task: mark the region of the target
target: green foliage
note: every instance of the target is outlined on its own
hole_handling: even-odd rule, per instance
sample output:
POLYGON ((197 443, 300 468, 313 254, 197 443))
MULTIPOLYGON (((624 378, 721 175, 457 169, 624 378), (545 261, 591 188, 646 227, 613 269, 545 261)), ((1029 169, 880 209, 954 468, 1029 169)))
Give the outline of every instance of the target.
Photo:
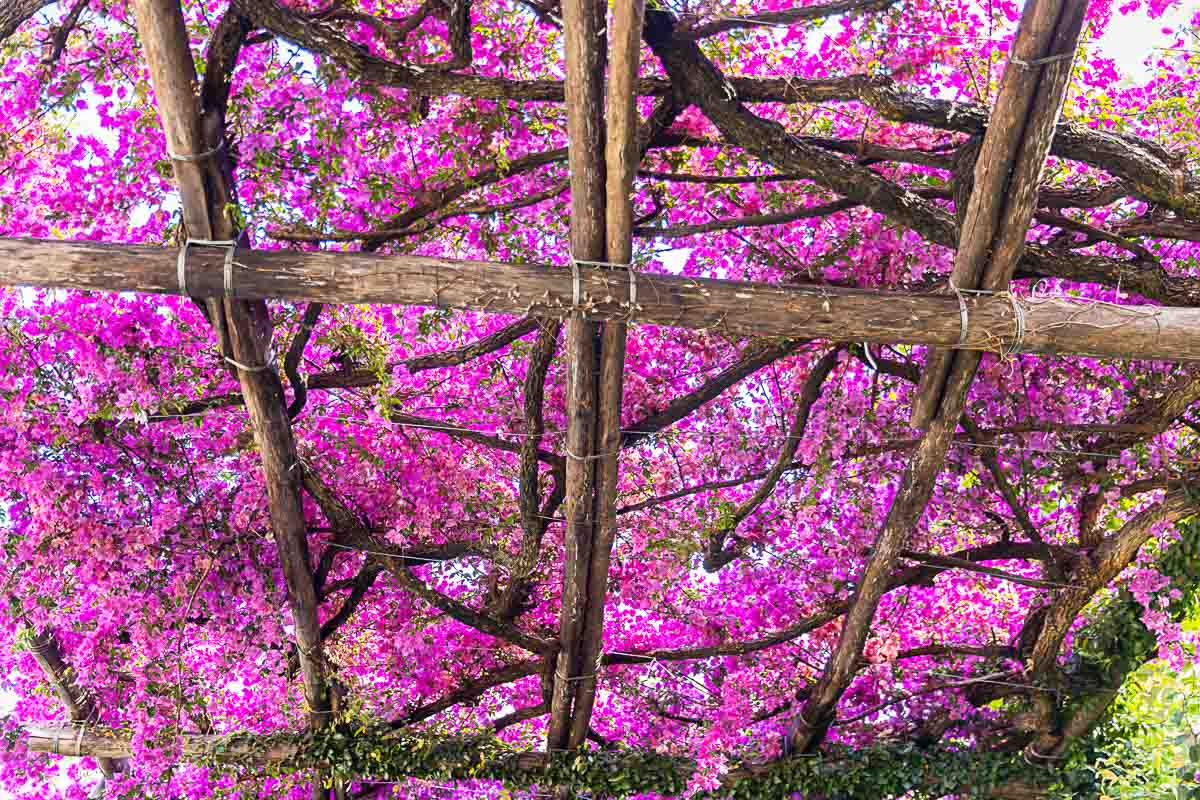
MULTIPOLYGON (((279 774, 318 768, 337 781, 363 777, 385 781, 411 778, 441 781, 480 779, 498 780, 511 789, 556 786, 567 786, 578 796, 621 798, 648 791, 674 797, 686 792, 694 767, 691 761, 645 750, 585 750, 547 754, 519 750, 488 735, 455 738, 423 733, 404 733, 344 720, 325 729, 304 735, 294 756, 276 765, 279 774)), ((1041 771, 1014 755, 942 748, 924 749, 906 745, 878 745, 861 749, 838 749, 819 756, 793 757, 732 772, 720 788, 698 796, 742 800, 787 796, 792 793, 829 798, 939 798, 951 793, 961 796, 984 796, 994 786, 1010 778, 1045 779, 1041 771)), ((250 742, 232 738, 212 750, 212 764, 229 767, 229 752, 245 752, 250 742)), ((254 740, 255 749, 271 743, 260 737, 254 740)))
MULTIPOLYGON (((1089 772, 1101 799, 1176 800, 1200 799, 1200 787, 1193 778, 1200 765, 1200 679, 1194 671, 1179 675, 1160 662, 1151 662, 1156 652, 1156 638, 1141 621, 1142 607, 1122 589, 1076 637, 1073 677, 1079 682, 1122 687, 1101 726, 1072 753, 1067 772, 1089 772)), ((1195 620, 1200 593, 1200 524, 1193 518, 1179 524, 1180 539, 1164 549, 1157 562, 1158 570, 1171 579, 1170 588, 1182 593, 1168 603, 1168 615, 1175 621, 1195 620)))
POLYGON ((1200 797, 1200 786, 1194 779, 1200 759, 1200 676, 1193 670, 1180 675, 1159 662, 1147 665, 1128 680, 1115 704, 1112 717, 1105 729, 1104 745, 1093 765, 1102 800, 1194 800, 1200 797))

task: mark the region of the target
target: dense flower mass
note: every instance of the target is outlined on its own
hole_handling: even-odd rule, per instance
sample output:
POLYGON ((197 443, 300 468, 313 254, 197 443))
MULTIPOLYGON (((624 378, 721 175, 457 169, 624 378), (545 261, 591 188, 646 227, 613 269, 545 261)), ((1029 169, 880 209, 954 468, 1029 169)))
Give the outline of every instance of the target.
MULTIPOLYGON (((188 758, 187 743, 208 737, 300 734, 309 721, 286 579, 272 533, 267 484, 239 384, 200 305, 186 298, 11 288, 0 295, 1 680, 12 704, 0 796, 85 798, 103 780, 105 797, 313 797, 321 770, 188 758), (127 742, 127 754, 84 757, 72 721, 127 742), (45 729, 68 730, 47 754, 33 740, 45 729)), ((542 750, 552 687, 564 578, 567 363, 558 322, 467 311, 377 305, 325 306, 270 302, 274 363, 291 404, 324 665, 339 725, 542 750)), ((734 339, 720 331, 633 325, 626 354, 617 514, 589 748, 659 754, 689 766, 680 794, 718 788, 741 768, 778 759, 840 636, 854 592, 921 437, 908 420, 926 351, 919 347, 734 339)), ((928 504, 909 534, 822 749, 825 755, 909 746, 985 755, 1035 744, 1053 767, 1095 724, 1080 710, 1132 667, 1075 644, 1095 636, 1117 601, 1132 599, 1154 645, 1136 658, 1192 659, 1195 635, 1180 628, 1181 574, 1160 567, 1194 509, 1200 374, 1192 365, 1022 354, 986 354, 928 504)), ((1022 11, 1013 0, 900 0, 840 4, 849 12, 788 16, 809 2, 665 2, 676 38, 643 49, 642 154, 633 197, 636 270, 831 288, 943 291, 954 263, 956 156, 984 128, 1022 11), (699 99, 672 95, 662 50, 686 39, 718 67, 764 129, 909 193, 904 204, 775 164, 762 147, 735 138, 699 99)), ((565 266, 570 258, 562 14, 553 0, 354 0, 185 2, 183 8, 204 92, 228 90, 219 153, 231 167, 237 199, 223 210, 255 249, 354 249, 565 266)), ((1029 237, 1040 255, 1021 262, 1012 292, 1114 303, 1200 306, 1200 12, 1185 0, 1091 0, 1029 237), (1122 25, 1154 33, 1141 69, 1103 49, 1122 25)), ((0 3, 0 236, 170 245, 184 241, 180 202, 132 7, 121 0, 0 3)), ((499 780, 389 774, 348 776, 350 794, 424 798, 508 797, 499 780)))

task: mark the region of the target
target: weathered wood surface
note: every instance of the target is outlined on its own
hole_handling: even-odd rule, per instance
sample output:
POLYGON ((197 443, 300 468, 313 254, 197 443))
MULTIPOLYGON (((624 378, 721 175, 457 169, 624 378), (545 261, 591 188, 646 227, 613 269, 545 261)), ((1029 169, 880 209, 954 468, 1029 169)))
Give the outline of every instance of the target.
MULTIPOLYGON (((1089 0, 1031 0, 1025 7, 993 120, 984 136, 953 271, 960 279, 989 291, 1007 289, 1023 251, 1038 192, 1038 182, 1065 95, 1067 79, 1089 0), (1043 75, 1039 62, 1051 64, 1049 77, 1043 75)), ((929 426, 915 450, 858 583, 835 649, 799 716, 791 744, 796 751, 811 751, 822 741, 836 714, 838 702, 853 678, 878 606, 901 551, 927 507, 965 407, 967 394, 982 359, 978 352, 950 352, 948 358, 927 365, 917 397, 930 402, 914 405, 914 427, 929 426)), ((1021 313, 1015 318, 1022 337, 1029 320, 1021 313)))
MULTIPOLYGON (((624 273, 581 267, 582 310, 592 319, 628 319, 638 323, 695 329, 713 329, 735 337, 776 337, 954 346, 959 339, 960 317, 958 301, 953 296, 796 287, 663 275, 638 274, 638 304, 630 313, 627 278, 624 273)), ((569 269, 533 264, 518 265, 412 256, 383 256, 360 253, 249 251, 237 254, 233 283, 237 297, 449 307, 498 313, 566 317, 572 308, 572 277, 569 269)), ((1018 351, 1171 361, 1200 360, 1200 309, 1093 303, 1060 298, 1020 298, 1027 330, 1018 351)), ((0 285, 177 294, 176 251, 160 247, 0 238, 0 285)), ((1012 302, 1006 296, 972 296, 967 299, 969 314, 967 349, 994 351, 1011 346, 1015 327, 1012 302)), ((222 294, 222 252, 195 248, 189 255, 188 292, 204 297, 222 294)))
MULTIPOLYGON (((961 289, 1007 290, 1026 245, 1026 236, 1037 202, 1040 177, 1060 117, 1088 0, 1070 0, 1066 2, 1029 3, 974 167, 973 188, 963 210, 951 284, 961 289)), ((975 369, 970 359, 958 359, 949 351, 934 349, 929 354, 913 404, 910 425, 925 430, 936 416, 953 369, 975 369)))
MULTIPOLYGON (((319 727, 329 721, 330 703, 324 672, 317 603, 307 545, 307 529, 300 492, 299 465, 281 381, 275 370, 260 368, 271 349, 269 313, 264 303, 224 297, 221 302, 207 302, 208 315, 221 341, 222 353, 235 365, 262 462, 273 532, 292 614, 310 726, 319 727)), ((223 115, 216 109, 200 109, 198 99, 206 93, 196 91, 197 73, 179 0, 135 0, 133 8, 155 95, 158 113, 170 152, 191 156, 211 150, 213 157, 196 160, 172 158, 175 180, 180 189, 185 228, 193 238, 233 241, 239 234, 225 210, 233 198, 231 174, 216 149, 225 139, 223 115), (201 128, 211 127, 206 138, 201 128)), ((314 797, 321 796, 320 787, 314 784, 314 797)), ((47 261, 39 267, 49 269, 47 261)))
MULTIPOLYGON (((547 737, 547 748, 562 749, 568 747, 578 680, 582 672, 581 647, 588 601, 588 585, 595 532, 596 449, 600 342, 596 322, 579 313, 568 320, 565 351, 566 363, 567 448, 565 508, 567 523, 564 546, 563 583, 559 628, 560 647, 554 672, 547 737)), ((570 233, 572 256, 580 261, 605 261, 606 210, 604 137, 605 3, 595 0, 564 0, 562 6, 566 70, 565 81, 571 202, 570 233)))
MULTIPOLYGON (((611 554, 617 531, 617 499, 620 477, 618 464, 622 438, 621 423, 627 332, 626 322, 612 319, 602 326, 597 396, 596 459, 593 520, 595 532, 588 572, 585 611, 578 661, 582 672, 574 682, 575 695, 569 742, 571 748, 583 747, 590 729, 598 678, 595 666, 603 648, 603 632, 611 554)), ((641 0, 629 0, 616 4, 609 30, 610 48, 607 93, 605 163, 605 190, 606 260, 614 264, 630 264, 632 257, 633 210, 631 201, 634 178, 640 160, 637 139, 638 118, 634 89, 638 72, 644 4, 641 0)))

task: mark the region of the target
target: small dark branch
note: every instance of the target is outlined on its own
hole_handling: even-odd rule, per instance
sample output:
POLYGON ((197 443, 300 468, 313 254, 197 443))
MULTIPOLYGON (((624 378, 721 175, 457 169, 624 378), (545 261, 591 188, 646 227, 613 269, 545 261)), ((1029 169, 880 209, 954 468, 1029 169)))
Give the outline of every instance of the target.
POLYGON ((483 216, 504 213, 528 207, 547 200, 557 197, 568 189, 568 181, 560 181, 545 190, 527 195, 512 201, 492 205, 480 204, 469 206, 462 206, 448 210, 440 214, 435 219, 437 223, 460 215, 483 216))
POLYGON ((479 357, 498 350, 539 327, 540 321, 532 317, 526 317, 467 345, 453 349, 406 359, 403 364, 409 372, 414 374, 430 369, 460 365, 479 357))
MULTIPOLYGON (((519 454, 522 448, 521 443, 508 441, 499 437, 459 426, 452 422, 394 412, 388 412, 385 417, 391 422, 429 431, 472 442, 503 451, 519 454)), ((539 459, 556 467, 565 463, 563 456, 539 449, 537 453, 539 459)))
POLYGON ((1038 202, 1039 206, 1052 209, 1075 208, 1093 208, 1109 205, 1131 194, 1131 188, 1121 181, 1110 181, 1099 186, 1088 189, 1061 189, 1044 187, 1040 190, 1038 202))
POLYGON ((848 13, 878 13, 894 5, 898 0, 839 0, 830 3, 806 6, 785 10, 735 17, 723 17, 705 23, 681 27, 674 32, 677 38, 685 40, 696 40, 734 30, 759 27, 783 27, 806 21, 817 20, 848 13))
POLYGON ((747 655, 792 641, 825 625, 834 620, 844 612, 848 605, 844 602, 832 605, 829 609, 808 616, 793 625, 750 640, 672 649, 660 649, 638 652, 609 652, 603 656, 601 663, 607 665, 638 664, 660 661, 672 661, 695 660, 724 656, 738 656, 747 655))
POLYGON ((709 232, 754 227, 763 227, 784 224, 802 219, 826 217, 848 209, 857 207, 859 203, 843 199, 826 204, 799 209, 792 211, 724 219, 702 224, 664 227, 638 227, 633 230, 633 236, 641 238, 661 238, 665 239, 680 238, 709 232))
POLYGON ((707 724, 708 720, 697 717, 671 712, 664 708, 660 701, 656 698, 647 698, 647 705, 654 714, 662 718, 672 721, 693 726, 699 726, 707 724))
POLYGON ((529 172, 546 165, 564 161, 568 155, 565 147, 520 157, 503 167, 498 165, 480 172, 454 184, 425 192, 409 209, 393 217, 377 229, 357 231, 339 231, 328 233, 316 233, 305 231, 272 231, 270 235, 275 238, 287 241, 308 242, 339 241, 356 241, 361 240, 378 245, 395 238, 409 235, 413 225, 423 219, 440 211, 469 192, 529 172))
POLYGON ((1200 242, 1200 222, 1193 221, 1182 218, 1162 218, 1153 215, 1145 217, 1141 217, 1115 225, 1115 231, 1121 236, 1131 236, 1170 239, 1200 242))
POLYGON ((986 575, 1021 585, 1043 589, 1051 589, 1060 588, 1061 584, 1015 575, 999 569, 984 566, 972 561, 958 558, 903 549, 900 553, 900 557, 947 569, 960 569, 986 575))
POLYGON ((306 348, 323 308, 322 303, 311 303, 306 306, 298 331, 292 341, 284 361, 284 372, 293 388, 293 400, 288 409, 289 419, 295 420, 305 406, 307 399, 307 384, 305 378, 299 373, 299 367, 306 348))
POLYGON ((649 192, 651 201, 651 208, 646 212, 636 217, 633 221, 633 227, 635 231, 639 227, 647 225, 651 222, 660 217, 666 209, 663 193, 657 189, 660 187, 652 187, 649 192))
POLYGON ((88 8, 90 0, 77 0, 68 13, 61 24, 55 28, 50 44, 50 51, 42 58, 42 65, 49 66, 56 64, 65 50, 71 34, 78 22, 83 11, 88 8))
POLYGON ((699 493, 737 486, 766 477, 768 470, 763 470, 751 474, 729 479, 707 482, 687 487, 677 491, 648 499, 644 501, 619 508, 616 514, 621 515, 644 510, 699 493))
POLYGON ((333 567, 338 554, 345 551, 338 547, 331 545, 324 548, 313 577, 314 588, 319 602, 333 590, 325 590, 328 576, 333 567))
POLYGON ((520 3, 531 11, 537 18, 541 22, 551 27, 562 29, 561 9, 558 3, 552 2, 543 2, 539 0, 519 0, 520 3))
POLYGON ((638 175, 640 177, 669 182, 696 183, 728 185, 769 183, 774 182, 790 182, 806 180, 802 175, 776 173, 761 175, 743 175, 735 176, 705 175, 665 172, 650 170, 639 170, 638 175))
MULTIPOLYGON (((368 556, 375 555, 385 556, 409 567, 418 567, 430 564, 456 560, 463 557, 499 558, 498 554, 486 546, 460 541, 434 545, 419 545, 408 547, 399 547, 378 539, 365 540, 354 537, 344 538, 329 545, 329 550, 362 553, 368 556)), ((339 581, 327 585, 325 595, 327 596, 341 589, 348 588, 350 583, 339 581)))
POLYGON ((515 626, 496 619, 434 589, 413 575, 405 559, 389 552, 389 546, 372 535, 369 526, 341 502, 332 490, 309 469, 304 469, 302 477, 305 488, 317 503, 330 523, 339 533, 340 538, 346 545, 367 552, 371 559, 386 569, 403 588, 458 622, 494 637, 535 653, 543 654, 553 650, 553 643, 524 632, 515 626))
POLYGON ((1077 245, 1065 241, 1066 250, 1076 246, 1087 246, 1101 241, 1116 245, 1135 255, 1137 259, 1152 264, 1159 262, 1150 251, 1139 243, 1087 223, 1072 219, 1062 214, 1048 211, 1037 211, 1034 216, 1039 223, 1060 228, 1062 231, 1083 234, 1086 238, 1084 242, 1077 245))
POLYGON ((321 626, 320 635, 323 643, 344 624, 349 620, 383 570, 377 563, 368 562, 353 579, 351 593, 344 601, 336 614, 330 618, 321 626))
POLYGON ((546 654, 554 651, 555 643, 524 632, 514 625, 494 618, 432 588, 416 577, 396 559, 383 559, 382 563, 402 587, 461 624, 536 654, 546 654))
POLYGON ((549 703, 542 703, 534 706, 530 706, 516 710, 493 721, 493 729, 498 732, 519 723, 533 719, 549 713, 549 703))
POLYGON ((544 394, 547 375, 557 349, 561 323, 557 321, 545 321, 538 335, 530 360, 524 385, 524 439, 520 449, 519 505, 522 521, 523 537, 507 588, 497 602, 496 613, 501 619, 511 619, 517 615, 526 584, 537 563, 543 537, 549 522, 541 512, 541 490, 538 452, 544 433, 544 394))
POLYGON ((164 422, 203 414, 208 411, 220 408, 225 408, 244 405, 244 399, 240 393, 235 394, 231 393, 209 397, 190 402, 176 410, 168 408, 160 408, 155 414, 151 414, 148 418, 150 422, 164 422))
POLYGON ((986 658, 1017 658, 1018 654, 1016 648, 1001 645, 987 646, 953 645, 928 645, 901 651, 894 656, 895 660, 946 655, 956 655, 986 658))
POLYGON ((633 423, 631 427, 623 432, 622 448, 634 446, 679 421, 714 399, 727 389, 760 369, 793 353, 803 345, 804 341, 786 341, 746 350, 740 360, 704 383, 701 387, 672 401, 662 410, 648 415, 633 423))
MULTIPOLYGON (((1022 529, 1030 541, 1044 546, 1044 540, 1004 472, 995 449, 984 447, 979 449, 979 458, 992 476, 997 489, 1022 529)), ((979 442, 985 438, 977 425, 964 414, 959 422, 975 442, 979 442)))
POLYGON ((537 674, 543 665, 543 661, 538 659, 518 663, 491 671, 478 678, 466 680, 456 689, 439 699, 423 705, 408 712, 403 716, 389 723, 392 728, 397 729, 418 723, 452 707, 478 698, 492 688, 508 684, 528 676, 537 674))
POLYGON ((876 144, 862 139, 851 139, 810 136, 797 136, 796 140, 829 151, 853 156, 856 163, 864 166, 885 162, 894 162, 915 164, 948 171, 952 169, 954 157, 953 153, 941 153, 912 148, 899 148, 876 144))
POLYGON ((206 115, 218 115, 221 124, 206 123, 214 129, 222 129, 227 109, 233 74, 241 49, 245 45, 252 26, 248 18, 231 9, 221 19, 212 34, 206 56, 206 68, 201 89, 201 105, 206 115))
POLYGON ((911 692, 902 697, 883 703, 851 717, 837 720, 837 725, 845 725, 860 721, 876 714, 886 709, 906 702, 917 697, 942 691, 967 687, 974 684, 1003 679, 1012 675, 1008 672, 995 672, 976 677, 946 683, 911 692))
POLYGON ((804 433, 813 407, 820 397, 824 383, 837 364, 841 348, 837 347, 828 352, 814 364, 796 401, 797 405, 794 420, 775 462, 756 492, 706 535, 704 567, 709 572, 718 571, 741 555, 746 541, 736 536, 737 526, 758 508, 772 493, 792 462, 804 433), (727 548, 725 543, 731 539, 733 543, 727 548))

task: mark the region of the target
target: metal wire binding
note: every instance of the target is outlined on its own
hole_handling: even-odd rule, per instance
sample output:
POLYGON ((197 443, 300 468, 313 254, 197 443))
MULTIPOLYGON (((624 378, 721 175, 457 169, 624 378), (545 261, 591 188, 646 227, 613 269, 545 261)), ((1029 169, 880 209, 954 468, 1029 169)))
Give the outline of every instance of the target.
POLYGON ((954 285, 952 281, 948 281, 948 285, 953 291, 957 297, 959 303, 960 313, 960 332, 957 347, 961 349, 965 346, 967 340, 969 323, 969 313, 968 308, 963 291, 954 285))
POLYGON ((217 247, 226 249, 224 265, 224 290, 226 296, 232 296, 232 269, 236 248, 236 241, 230 240, 193 239, 189 238, 183 244, 177 257, 177 279, 180 296, 187 296, 186 278, 187 268, 187 255, 189 247, 194 246, 217 247))
POLYGON ((1010 58, 1009 62, 1022 68, 1026 69, 1030 69, 1047 64, 1071 58, 1076 54, 1072 51, 1070 52, 1053 55, 1026 61, 1016 58, 1010 58))
POLYGON ((1015 294, 1009 292, 1008 297, 1014 311, 1015 321, 1015 329, 1013 342, 1006 350, 1001 353, 1005 356, 1011 356, 1019 350, 1023 342, 1026 331, 1025 314, 1024 310, 1015 294))
POLYGON ((583 265, 625 270, 629 277, 629 298, 630 316, 637 307, 637 274, 629 263, 622 263, 576 259, 572 258, 572 265, 574 284, 573 302, 576 307, 579 305, 580 285, 579 265, 583 265))
POLYGON ((211 149, 195 154, 183 154, 175 153, 168 149, 167 154, 171 160, 175 161, 192 163, 197 162, 215 155, 225 147, 225 142, 223 140, 211 149))

